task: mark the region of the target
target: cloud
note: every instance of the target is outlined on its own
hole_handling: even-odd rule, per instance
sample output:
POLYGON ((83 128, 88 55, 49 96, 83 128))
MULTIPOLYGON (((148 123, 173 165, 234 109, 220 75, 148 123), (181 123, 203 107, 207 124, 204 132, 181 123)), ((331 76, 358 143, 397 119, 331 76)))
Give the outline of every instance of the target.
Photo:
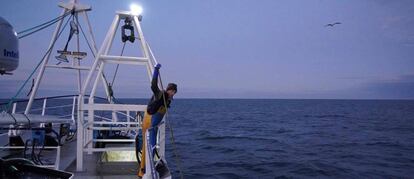
POLYGON ((393 79, 383 80, 378 81, 369 83, 363 86, 361 89, 362 90, 369 92, 372 96, 376 96, 378 98, 399 99, 414 99, 414 74, 409 74, 411 75, 402 75, 397 77, 393 79))
POLYGON ((407 36, 407 38, 402 40, 402 44, 408 46, 413 46, 414 44, 414 35, 410 35, 412 36, 407 36))
POLYGON ((410 0, 400 0, 396 1, 382 0, 374 0, 372 2, 380 6, 383 11, 378 14, 380 21, 379 27, 384 37, 397 42, 403 45, 408 45, 410 46, 414 44, 414 35, 412 30, 414 27, 414 18, 413 14, 414 10, 414 1, 410 0))
POLYGON ((404 16, 398 15, 400 16, 389 16, 384 18, 382 24, 381 29, 386 30, 387 30, 397 27, 397 26, 405 23, 405 21, 406 21, 404 16))

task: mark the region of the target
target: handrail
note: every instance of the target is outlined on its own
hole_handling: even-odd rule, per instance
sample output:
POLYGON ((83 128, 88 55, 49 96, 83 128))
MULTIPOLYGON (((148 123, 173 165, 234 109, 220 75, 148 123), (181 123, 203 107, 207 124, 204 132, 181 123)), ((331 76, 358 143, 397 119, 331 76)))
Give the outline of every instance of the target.
MULTIPOLYGON (((68 97, 79 96, 77 95, 62 95, 60 96, 45 97, 37 98, 33 99, 36 101, 39 100, 50 99, 63 98, 68 97)), ((28 99, 24 99, 20 100, 17 100, 13 101, 14 103, 19 102, 27 102, 30 100, 28 99)), ((10 102, 3 102, 5 103, 0 103, 0 105, 8 104, 10 102)))
POLYGON ((112 121, 112 119, 102 116, 98 115, 95 115, 93 116, 107 121, 112 121))
POLYGON ((120 111, 116 111, 117 114, 120 114, 130 119, 136 119, 134 117, 125 113, 120 111))
MULTIPOLYGON (((35 98, 34 101, 48 99, 66 98, 69 97, 80 96, 76 94, 72 95, 65 95, 55 96, 47 97, 35 98)), ((30 100, 28 99, 24 99, 20 100, 16 100, 12 102, 14 103, 19 102, 27 102, 30 100)), ((107 98, 96 96, 95 97, 95 98, 105 100, 107 100, 107 98)), ((0 103, 0 105, 5 105, 9 103, 10 102, 2 102, 4 103, 0 103)), ((90 97, 90 95, 85 95, 86 97, 90 97)))
POLYGON ((59 118, 67 118, 72 116, 72 114, 66 114, 68 115, 63 115, 57 117, 59 118))
MULTIPOLYGON (((45 109, 52 109, 65 108, 72 107, 72 104, 68 105, 54 106, 43 108, 36 108, 31 110, 31 112, 37 111, 41 111, 45 109)), ((24 109, 23 111, 14 112, 17 113, 24 113, 24 109)))

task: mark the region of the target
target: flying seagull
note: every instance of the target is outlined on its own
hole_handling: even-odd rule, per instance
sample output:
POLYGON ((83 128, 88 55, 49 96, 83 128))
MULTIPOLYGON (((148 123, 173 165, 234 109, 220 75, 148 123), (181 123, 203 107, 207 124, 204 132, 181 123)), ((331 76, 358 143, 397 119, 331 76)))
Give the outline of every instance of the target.
POLYGON ((333 27, 333 26, 341 24, 341 22, 337 22, 333 23, 325 25, 325 27, 333 27))

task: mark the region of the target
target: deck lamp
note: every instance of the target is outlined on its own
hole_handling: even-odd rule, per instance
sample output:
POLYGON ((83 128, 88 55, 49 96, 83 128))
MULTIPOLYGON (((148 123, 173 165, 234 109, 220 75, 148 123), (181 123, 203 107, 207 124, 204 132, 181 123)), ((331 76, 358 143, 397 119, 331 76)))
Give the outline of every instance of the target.
POLYGON ((130 6, 130 10, 133 15, 141 15, 141 14, 143 11, 142 7, 136 4, 131 4, 130 6))

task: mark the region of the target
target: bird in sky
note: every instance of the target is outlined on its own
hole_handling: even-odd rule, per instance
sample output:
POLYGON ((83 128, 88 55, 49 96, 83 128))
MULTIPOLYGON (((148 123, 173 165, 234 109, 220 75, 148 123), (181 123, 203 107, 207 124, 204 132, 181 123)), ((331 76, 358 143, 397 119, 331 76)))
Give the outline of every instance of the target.
POLYGON ((341 24, 341 22, 334 22, 336 23, 331 23, 324 26, 326 27, 333 27, 333 26, 341 24))

